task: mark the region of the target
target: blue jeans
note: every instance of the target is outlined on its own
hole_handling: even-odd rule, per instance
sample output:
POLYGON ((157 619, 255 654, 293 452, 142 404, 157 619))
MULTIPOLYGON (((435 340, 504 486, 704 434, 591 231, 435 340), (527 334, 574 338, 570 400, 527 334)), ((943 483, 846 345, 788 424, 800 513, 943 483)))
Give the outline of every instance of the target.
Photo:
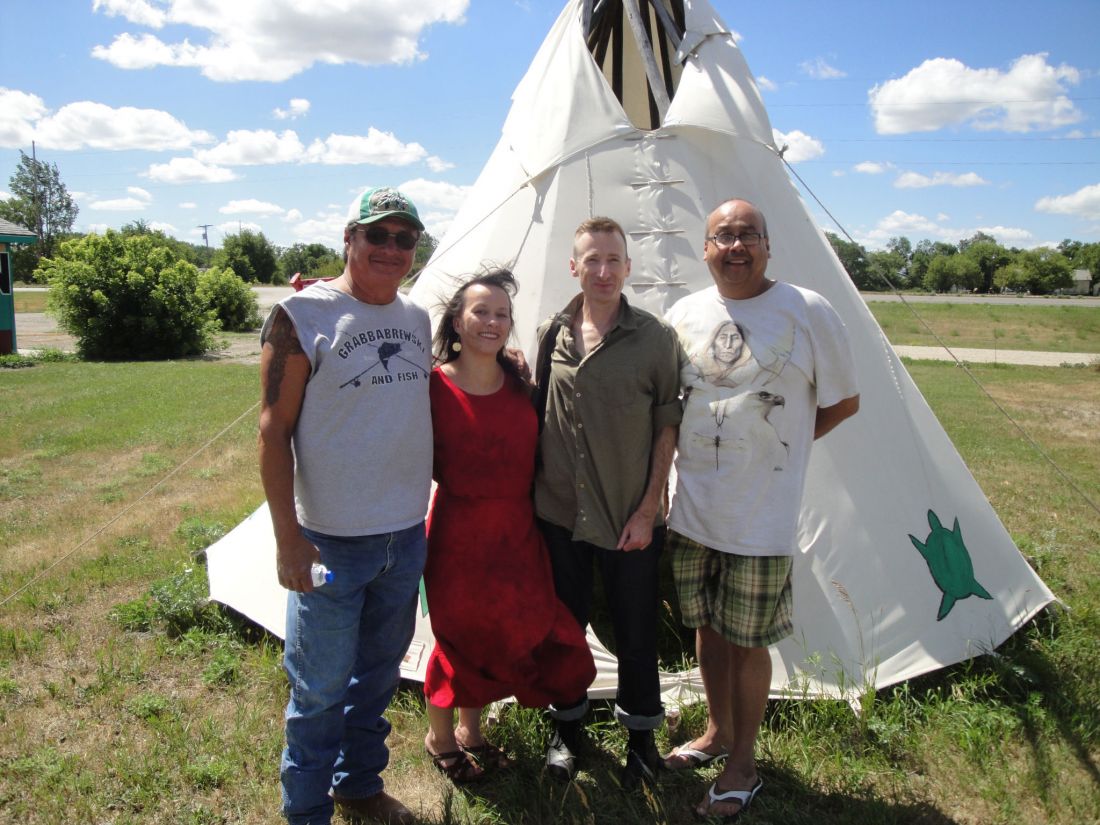
POLYGON ((411 641, 415 623, 415 604, 426 552, 424 523, 393 533, 356 537, 334 537, 303 530, 304 535, 319 548, 323 564, 334 573, 334 581, 309 593, 291 592, 288 600, 284 663, 290 685, 290 697, 286 711, 286 745, 281 762, 284 813, 291 825, 328 825, 334 812, 330 788, 344 798, 365 798, 383 790, 382 772, 389 760, 385 742, 391 724, 382 716, 400 681, 399 666, 411 641))

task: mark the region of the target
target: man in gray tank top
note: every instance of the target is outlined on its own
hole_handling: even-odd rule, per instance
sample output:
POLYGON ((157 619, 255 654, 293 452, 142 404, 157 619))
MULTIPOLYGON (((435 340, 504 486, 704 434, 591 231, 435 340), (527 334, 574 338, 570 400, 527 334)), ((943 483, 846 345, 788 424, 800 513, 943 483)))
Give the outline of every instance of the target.
POLYGON ((413 635, 416 594, 426 552, 424 526, 431 480, 432 450, 428 381, 431 364, 429 315, 397 290, 411 269, 422 226, 413 202, 395 189, 377 188, 366 191, 353 202, 344 231, 345 270, 337 280, 312 286, 281 301, 270 314, 261 333, 260 471, 274 526, 279 582, 289 590, 284 663, 292 689, 286 713, 286 744, 281 763, 283 811, 291 825, 331 822, 335 802, 351 817, 403 824, 416 822, 412 812, 384 791, 381 773, 389 759, 385 741, 391 727, 382 715, 399 683, 399 666, 413 635), (318 561, 334 573, 332 581, 315 590, 310 569, 318 561))

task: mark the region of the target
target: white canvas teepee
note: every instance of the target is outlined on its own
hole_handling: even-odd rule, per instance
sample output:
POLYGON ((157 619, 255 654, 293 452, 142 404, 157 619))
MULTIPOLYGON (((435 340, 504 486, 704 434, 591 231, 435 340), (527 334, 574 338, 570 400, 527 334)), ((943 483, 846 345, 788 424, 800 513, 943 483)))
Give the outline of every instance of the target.
MULTIPOLYGON (((435 309, 462 279, 485 265, 508 264, 521 283, 514 316, 521 345, 533 361, 535 326, 567 303, 577 288, 567 269, 574 229, 585 217, 608 214, 621 222, 629 236, 633 269, 625 291, 629 300, 661 315, 676 299, 713 283, 701 258, 706 215, 733 195, 754 201, 766 215, 773 249, 768 275, 818 291, 833 304, 849 329, 861 387, 861 413, 815 445, 808 474, 794 576, 795 636, 773 648, 773 695, 849 697, 868 686, 886 686, 993 649, 1055 597, 1029 568, 857 293, 787 176, 753 77, 725 25, 705 0, 675 0, 603 2, 570 0, 517 88, 500 141, 411 295, 435 309)), ((211 594, 281 635, 285 595, 275 583, 271 527, 264 507, 209 550, 211 594)), ((673 704, 702 695, 698 672, 662 674, 666 701, 673 704)), ((600 672, 592 696, 614 694, 615 661, 590 633, 600 672)), ((420 676, 432 638, 422 613, 405 675, 420 676)))

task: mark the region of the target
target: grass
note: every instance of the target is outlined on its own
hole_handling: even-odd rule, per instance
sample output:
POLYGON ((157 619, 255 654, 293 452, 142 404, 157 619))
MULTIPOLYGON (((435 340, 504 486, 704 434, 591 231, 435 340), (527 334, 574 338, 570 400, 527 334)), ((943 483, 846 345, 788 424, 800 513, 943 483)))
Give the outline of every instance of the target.
POLYGON ((14 291, 14 311, 17 313, 42 313, 46 311, 47 298, 48 294, 45 290, 32 292, 17 287, 14 291))
POLYGON ((1096 353, 1100 353, 1100 310, 1095 307, 1058 304, 1043 306, 984 303, 910 303, 870 301, 867 306, 894 345, 935 346, 937 336, 950 347, 1096 353))
MULTIPOLYGON (((205 599, 205 575, 197 554, 263 500, 255 469, 255 419, 252 413, 102 533, 72 550, 253 404, 258 393, 256 368, 204 362, 102 365, 54 361, 0 374, 0 607, 0 813, 18 822, 267 823, 279 821, 278 765, 286 691, 279 642, 205 599)), ((1094 697, 1100 678, 1100 520, 1019 436, 956 366, 913 361, 911 371, 1021 549, 1071 611, 1045 614, 1005 644, 997 657, 984 657, 865 696, 859 717, 841 702, 770 702, 757 754, 767 787, 744 823, 1083 823, 1100 821, 1100 705, 1094 697)), ((539 713, 506 705, 490 735, 518 758, 516 769, 468 790, 456 790, 431 768, 423 754, 424 709, 418 686, 404 686, 387 714, 394 725, 387 789, 421 810, 427 823, 685 823, 715 769, 664 777, 656 793, 623 795, 615 783, 626 742, 607 705, 599 705, 590 725, 586 769, 568 789, 552 783, 540 767, 547 723, 539 713)), ((988 390, 1095 501, 1100 499, 1100 457, 1094 438, 1100 415, 1100 375, 1094 369, 971 366, 988 390)), ((661 749, 693 737, 706 722, 699 705, 687 708, 658 733, 661 749)))

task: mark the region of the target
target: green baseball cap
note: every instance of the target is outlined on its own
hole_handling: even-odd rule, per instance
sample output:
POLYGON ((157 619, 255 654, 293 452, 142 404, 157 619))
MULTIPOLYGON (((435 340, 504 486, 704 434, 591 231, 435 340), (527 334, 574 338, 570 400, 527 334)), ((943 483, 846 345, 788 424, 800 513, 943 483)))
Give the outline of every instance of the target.
POLYGON ((389 187, 373 187, 363 192, 352 202, 348 213, 347 222, 365 225, 390 217, 402 219, 411 224, 421 231, 425 228, 419 218, 417 209, 411 200, 397 189, 389 187))

